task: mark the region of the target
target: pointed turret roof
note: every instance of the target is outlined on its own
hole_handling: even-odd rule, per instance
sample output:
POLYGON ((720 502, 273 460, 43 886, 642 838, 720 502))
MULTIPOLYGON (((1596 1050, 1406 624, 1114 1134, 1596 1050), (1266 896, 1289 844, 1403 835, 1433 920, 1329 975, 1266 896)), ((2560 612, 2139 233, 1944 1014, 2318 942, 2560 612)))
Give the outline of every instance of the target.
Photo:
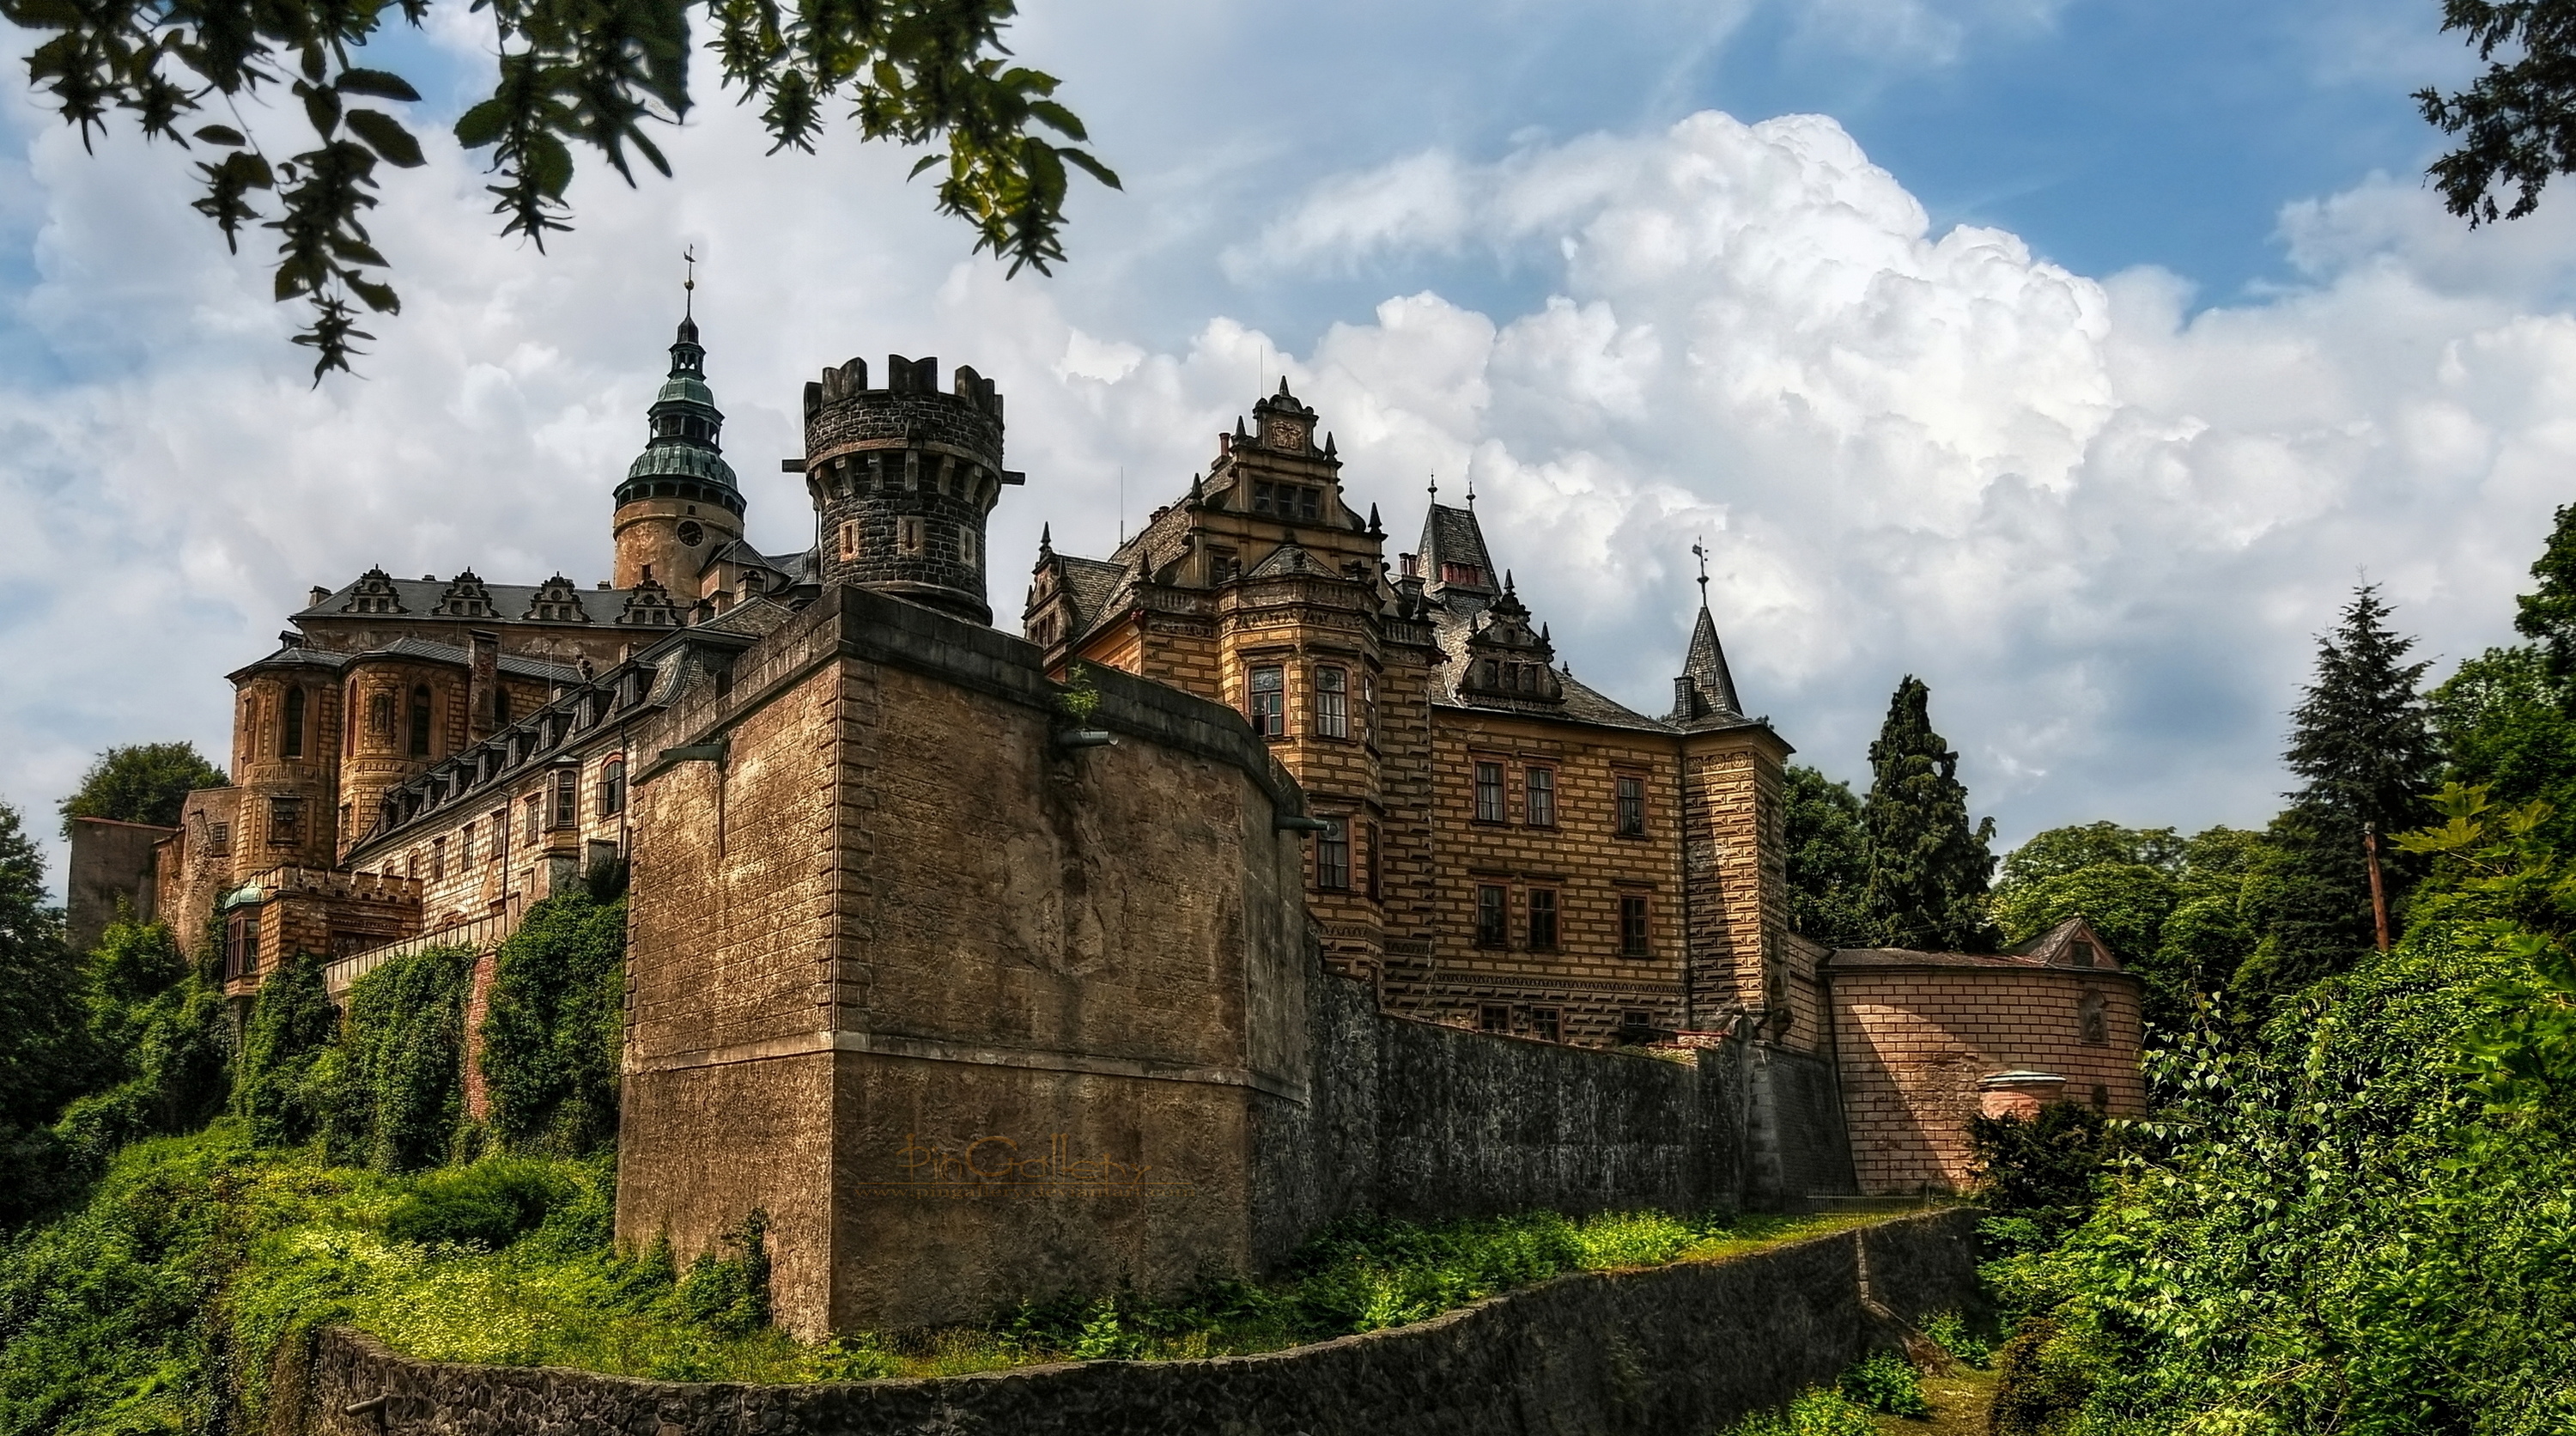
POLYGON ((1419 547, 1420 566, 1424 577, 1435 593, 1445 589, 1488 595, 1498 591, 1494 581, 1494 568, 1474 510, 1443 505, 1434 501, 1428 507, 1419 547))
POLYGON ((705 353, 693 317, 683 316, 669 350, 672 359, 666 379, 648 413, 648 447, 631 463, 626 483, 621 486, 616 500, 622 504, 646 491, 637 482, 655 479, 686 479, 719 486, 725 492, 718 501, 740 513, 737 479, 719 450, 723 413, 717 408, 704 374, 705 353))
POLYGON ((1681 676, 1675 679, 1675 709, 1665 720, 1680 726, 1723 726, 1742 723, 1745 717, 1706 598, 1703 578, 1703 597, 1681 676))

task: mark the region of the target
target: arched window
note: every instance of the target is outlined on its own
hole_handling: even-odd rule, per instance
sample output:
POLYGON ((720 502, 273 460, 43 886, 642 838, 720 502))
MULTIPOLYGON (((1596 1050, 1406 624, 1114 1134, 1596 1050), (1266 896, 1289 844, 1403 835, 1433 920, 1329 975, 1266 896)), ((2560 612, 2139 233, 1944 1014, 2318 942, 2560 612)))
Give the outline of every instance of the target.
POLYGON ((603 765, 599 789, 599 814, 604 817, 622 813, 626 794, 626 764, 622 756, 612 756, 603 765))
POLYGON ((416 685, 412 692, 410 717, 409 750, 411 757, 425 757, 431 755, 431 701, 429 688, 425 685, 416 685))
POLYGON ((285 701, 283 728, 280 746, 280 758, 302 758, 304 753, 307 694, 301 687, 288 690, 285 701))

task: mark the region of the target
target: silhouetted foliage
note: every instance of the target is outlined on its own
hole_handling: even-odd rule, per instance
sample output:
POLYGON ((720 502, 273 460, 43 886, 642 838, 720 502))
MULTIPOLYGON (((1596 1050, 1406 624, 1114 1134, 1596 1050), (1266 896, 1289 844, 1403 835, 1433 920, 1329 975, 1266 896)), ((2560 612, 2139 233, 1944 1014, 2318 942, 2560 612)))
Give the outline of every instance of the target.
POLYGON ((1985 898, 1996 861, 1990 852, 1993 819, 1971 826, 1965 789, 1955 776, 1958 757, 1928 723, 1928 686, 1908 675, 1895 692, 1880 736, 1869 749, 1874 778, 1863 812, 1868 848, 1867 901, 1874 939, 1879 945, 1930 950, 1977 951, 1995 947, 1998 936, 1987 918, 1985 898))

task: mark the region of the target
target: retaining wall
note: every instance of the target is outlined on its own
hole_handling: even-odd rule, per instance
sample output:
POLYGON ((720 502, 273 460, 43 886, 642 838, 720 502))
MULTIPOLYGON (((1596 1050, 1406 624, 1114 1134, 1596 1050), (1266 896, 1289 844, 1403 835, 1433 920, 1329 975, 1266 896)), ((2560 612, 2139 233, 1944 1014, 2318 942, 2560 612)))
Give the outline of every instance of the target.
POLYGON ((1618 1273, 1579 1273, 1414 1325, 1271 1354, 1195 1361, 1075 1363, 956 1378, 797 1386, 657 1383, 558 1370, 475 1367, 408 1360, 344 1330, 321 1336, 306 1380, 282 1383, 297 1394, 274 1409, 270 1436, 564 1436, 592 1432, 663 1436, 1029 1436, 1080 1433, 1221 1433, 1225 1436, 1516 1436, 1698 1436, 1823 1382, 1931 1313, 1977 1301, 1972 1210, 1911 1216, 1713 1262, 1618 1273))

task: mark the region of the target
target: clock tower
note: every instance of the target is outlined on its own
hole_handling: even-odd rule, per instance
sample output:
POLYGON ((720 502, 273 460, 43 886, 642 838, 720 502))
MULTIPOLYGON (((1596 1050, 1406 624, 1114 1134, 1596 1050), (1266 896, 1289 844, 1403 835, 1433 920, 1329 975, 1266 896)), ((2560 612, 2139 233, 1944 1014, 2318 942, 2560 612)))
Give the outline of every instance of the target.
POLYGON ((710 557, 742 534, 746 504, 719 444, 723 419, 703 375, 705 355, 693 317, 683 317, 670 350, 672 365, 657 398, 648 411, 648 444, 616 491, 614 586, 632 590, 648 578, 673 592, 684 607, 702 596, 699 579, 710 557))

